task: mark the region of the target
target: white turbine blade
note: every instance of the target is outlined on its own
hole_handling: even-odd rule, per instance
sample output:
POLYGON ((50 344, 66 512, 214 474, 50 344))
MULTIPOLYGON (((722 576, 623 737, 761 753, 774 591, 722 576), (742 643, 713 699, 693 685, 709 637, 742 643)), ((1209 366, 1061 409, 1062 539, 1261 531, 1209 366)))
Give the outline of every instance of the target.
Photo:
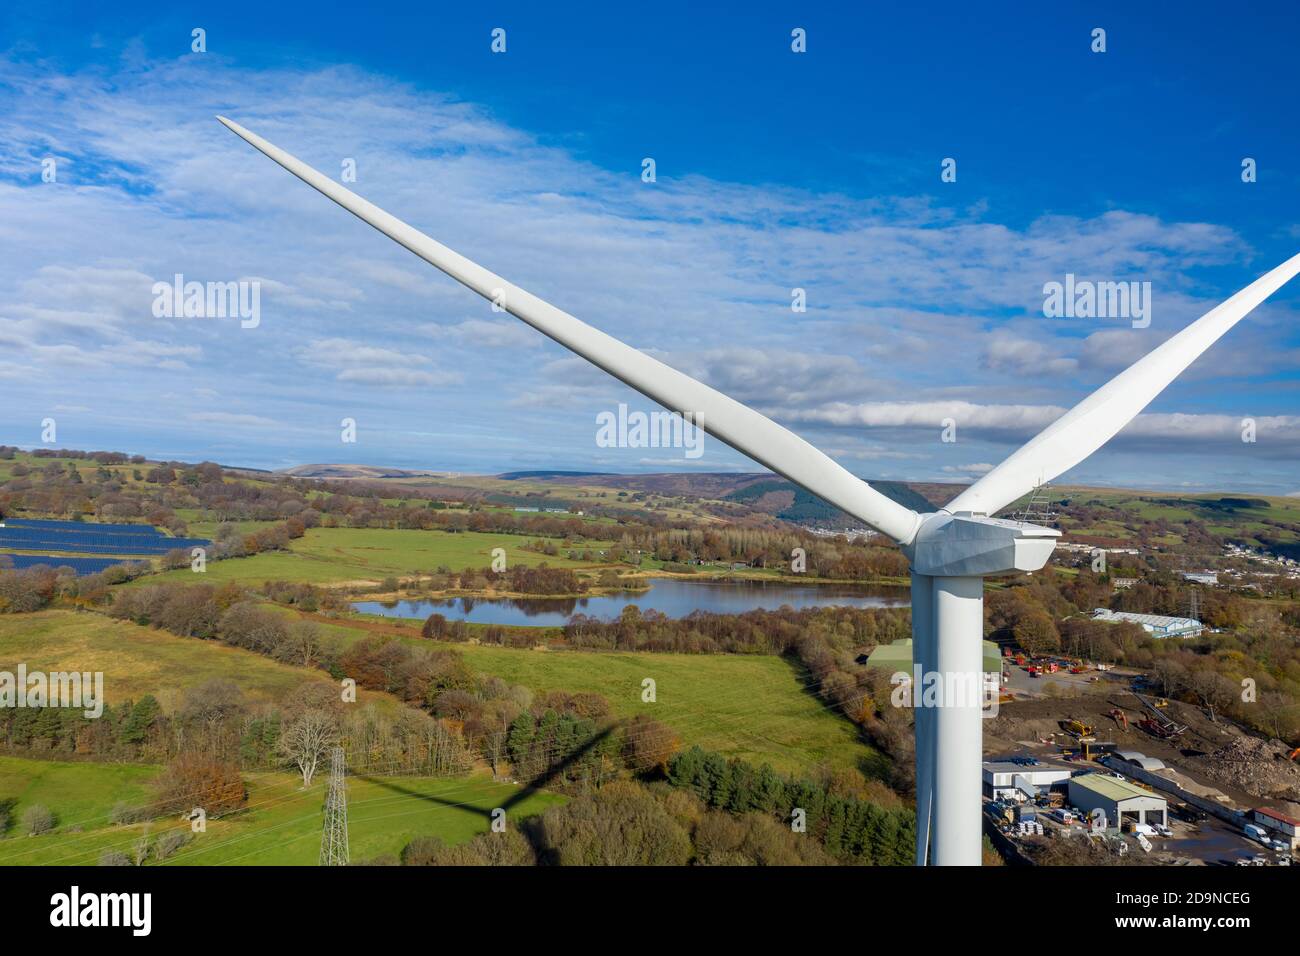
POLYGON ((1075 406, 944 507, 944 511, 992 514, 1083 461, 1120 431, 1193 362, 1231 328, 1300 271, 1300 254, 1281 264, 1182 330, 1075 406))
POLYGON ((752 409, 650 357, 545 302, 441 244, 345 188, 269 142, 228 119, 217 117, 226 127, 300 179, 443 272, 485 298, 499 303, 506 311, 665 407, 694 418, 706 432, 902 544, 910 543, 920 522, 918 514, 882 495, 801 438, 752 409))

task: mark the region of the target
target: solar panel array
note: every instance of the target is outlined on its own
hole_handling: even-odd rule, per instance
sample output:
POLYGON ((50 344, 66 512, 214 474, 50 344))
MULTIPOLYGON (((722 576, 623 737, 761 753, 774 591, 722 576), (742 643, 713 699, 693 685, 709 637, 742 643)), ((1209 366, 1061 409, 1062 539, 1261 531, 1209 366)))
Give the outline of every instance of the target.
POLYGON ((157 536, 162 534, 156 527, 144 524, 112 524, 81 521, 46 519, 28 519, 10 518, 3 521, 7 528, 34 528, 51 531, 83 531, 89 529, 99 531, 106 534, 149 534, 157 536))
POLYGON ((162 555, 172 550, 211 546, 208 539, 170 537, 154 526, 138 524, 106 524, 60 520, 8 519, 0 529, 0 550, 17 550, 42 553, 38 555, 10 555, 16 567, 27 567, 33 564, 44 564, 73 567, 80 574, 94 573, 112 564, 123 562, 98 558, 63 558, 62 554, 128 556, 162 555))
POLYGON ((10 560, 15 570, 21 570, 39 565, 45 565, 55 568, 70 567, 80 576, 93 574, 115 565, 132 563, 130 559, 65 557, 58 556, 2 554, 0 557, 10 560))

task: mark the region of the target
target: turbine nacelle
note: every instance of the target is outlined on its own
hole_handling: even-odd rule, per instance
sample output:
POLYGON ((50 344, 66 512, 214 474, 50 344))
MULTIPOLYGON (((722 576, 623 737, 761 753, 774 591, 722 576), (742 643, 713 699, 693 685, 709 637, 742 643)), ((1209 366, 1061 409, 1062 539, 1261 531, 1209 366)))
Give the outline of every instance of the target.
POLYGON ((1051 554, 1060 535, 1059 531, 1041 526, 965 512, 951 513, 942 511, 923 516, 914 541, 903 548, 915 573, 933 577, 983 577, 1036 571, 1044 566, 1051 554))

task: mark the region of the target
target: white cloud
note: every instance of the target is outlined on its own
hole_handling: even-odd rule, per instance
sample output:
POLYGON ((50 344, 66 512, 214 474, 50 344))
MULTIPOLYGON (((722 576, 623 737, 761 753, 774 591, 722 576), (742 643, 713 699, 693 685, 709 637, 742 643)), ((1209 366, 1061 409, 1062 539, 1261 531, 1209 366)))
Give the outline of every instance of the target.
POLYGON ((363 342, 339 338, 332 338, 313 341, 297 350, 296 355, 304 364, 336 372, 336 381, 384 388, 391 387, 429 387, 451 384, 461 381, 459 373, 442 371, 432 368, 432 360, 425 355, 372 346, 363 342))
POLYGON ((373 368, 347 368, 340 371, 337 377, 338 381, 380 387, 430 387, 456 383, 462 379, 455 373, 431 371, 403 368, 373 368))
POLYGON ((427 325, 421 330, 432 338, 448 340, 481 349, 522 348, 538 348, 543 344, 545 336, 514 318, 499 320, 471 319, 449 325, 427 325))
POLYGON ((856 404, 837 402, 806 411, 790 410, 784 416, 794 420, 840 426, 859 426, 871 428, 928 428, 940 433, 947 418, 956 421, 958 436, 965 429, 1012 434, 1035 434, 1065 412, 1064 408, 1052 406, 1010 405, 984 405, 963 401, 942 402, 872 402, 856 404))
MULTIPOLYGON (((968 432, 1016 443, 1027 441, 1066 412, 1064 408, 1053 406, 979 404, 965 401, 940 402, 898 402, 830 403, 811 410, 786 410, 782 416, 791 420, 844 428, 861 427, 884 430, 918 430, 939 436, 948 418, 955 422, 958 441, 968 432)), ((1115 442, 1186 451, 1203 451, 1208 447, 1243 443, 1243 416, 1222 414, 1146 413, 1139 415, 1116 437, 1115 442)), ((1300 455, 1300 416, 1255 416, 1255 442, 1247 446, 1266 457, 1300 455)))
POLYGON ((240 426, 265 427, 279 426, 283 424, 267 417, 243 413, 211 412, 196 412, 188 415, 188 419, 193 422, 240 426))
POLYGON ((982 359, 985 368, 1019 375, 1056 376, 1076 371, 1078 365, 1077 360, 1057 355, 1044 343, 1004 333, 993 333, 985 347, 982 359))
MULTIPOLYGON (((0 403, 18 420, 86 394, 113 395, 112 414, 135 425, 113 433, 107 407, 94 406, 85 423, 146 452, 161 421, 203 458, 211 448, 235 448, 242 462, 309 460, 337 442, 334 413, 382 412, 385 429, 366 449, 380 464, 414 456, 425 466, 507 468, 516 460, 586 461, 591 455, 592 415, 630 397, 626 388, 508 316, 489 316, 486 304, 294 180, 210 119, 222 111, 332 175, 342 155, 358 159, 357 191, 453 248, 583 319, 789 422, 807 426, 849 460, 916 459, 915 473, 939 474, 947 461, 937 443, 857 445, 852 429, 938 431, 945 416, 988 445, 1022 442, 1099 383, 1081 380, 1129 361, 1234 290, 1189 271, 1201 266, 1240 266, 1252 252, 1231 228, 1115 210, 1089 217, 1046 216, 1017 228, 991 220, 987 205, 948 210, 923 197, 885 195, 862 198, 693 177, 666 178, 651 191, 498 121, 485 109, 353 68, 249 70, 218 60, 136 58, 118 72, 38 70, 0 58, 0 236, 24 252, 0 263, 0 403), (1042 283, 1068 273, 1153 281, 1156 321, 1144 332, 1042 320, 1042 283), (261 326, 153 319, 151 282, 178 272, 199 280, 258 277, 263 289, 261 326), (224 429, 253 424, 233 412, 196 419, 165 395, 232 396, 287 426, 273 438, 229 437, 224 429), (58 185, 37 183, 27 159, 45 153, 64 156, 58 185), (387 389, 422 389, 429 402, 394 402, 387 389), (793 286, 808 290, 808 313, 789 311, 793 286), (459 431, 427 433, 430 407, 459 431)), ((1255 405, 1261 456, 1294 453, 1293 401, 1257 387, 1263 369, 1291 375, 1300 360, 1293 309, 1276 304, 1233 333, 1193 374, 1226 376, 1255 405)), ((1233 440, 1235 415, 1171 417, 1170 408, 1216 409, 1201 392, 1184 386, 1124 434, 1154 447, 1191 448, 1233 440)), ((976 447, 962 461, 994 460, 1008 448, 976 447)))

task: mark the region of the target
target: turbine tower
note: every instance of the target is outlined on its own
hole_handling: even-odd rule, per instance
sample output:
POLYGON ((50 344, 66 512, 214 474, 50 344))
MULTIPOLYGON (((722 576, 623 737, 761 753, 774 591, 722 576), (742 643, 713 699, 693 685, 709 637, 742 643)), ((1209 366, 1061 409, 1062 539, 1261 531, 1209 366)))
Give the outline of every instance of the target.
POLYGON ((935 674, 944 689, 936 703, 915 709, 917 804, 916 864, 980 865, 981 823, 983 578, 1042 569, 1052 552, 1060 532, 1028 523, 994 518, 996 512, 1085 460, 1130 422, 1173 380, 1234 325, 1300 271, 1300 254, 1287 260, 1179 332, 1071 409, 936 513, 920 514, 885 497, 798 436, 753 410, 545 302, 441 244, 234 122, 217 116, 226 127, 300 179, 455 280, 668 409, 689 416, 714 437, 898 542, 910 562, 914 664, 924 679, 935 674))

